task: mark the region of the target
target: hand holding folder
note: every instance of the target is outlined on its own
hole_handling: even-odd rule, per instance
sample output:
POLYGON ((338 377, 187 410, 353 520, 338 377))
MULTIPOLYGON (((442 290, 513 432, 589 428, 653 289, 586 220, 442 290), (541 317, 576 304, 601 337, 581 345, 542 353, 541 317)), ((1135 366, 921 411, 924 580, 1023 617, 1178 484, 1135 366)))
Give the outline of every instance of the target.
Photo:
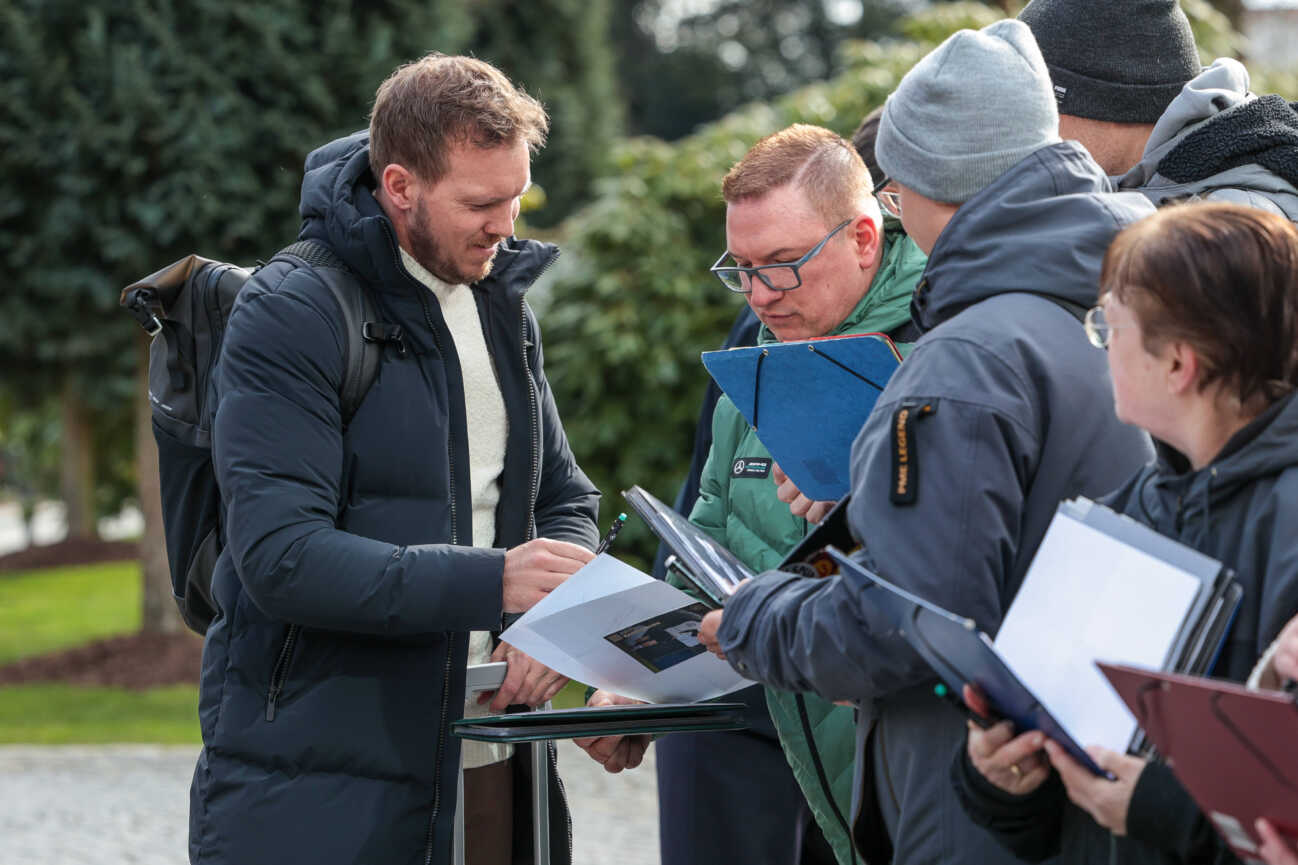
POLYGON ((1298 705, 1291 694, 1273 691, 1251 691, 1236 684, 1100 662, 1098 666, 1133 713, 1177 777, 1229 845, 1246 861, 1256 860, 1260 841, 1255 825, 1258 818, 1266 818, 1286 840, 1292 851, 1298 841, 1298 705))
POLYGON ((1091 501, 1080 499, 1061 504, 993 641, 977 624, 893 585, 837 550, 829 550, 846 576, 864 587, 863 602, 876 606, 954 694, 970 683, 979 687, 999 716, 1009 719, 1020 732, 1039 729, 1094 775, 1106 774, 1081 745, 1098 744, 1120 753, 1140 746, 1135 720, 1092 666, 1098 656, 1198 673, 1211 667, 1240 601, 1241 588, 1222 564, 1091 501))

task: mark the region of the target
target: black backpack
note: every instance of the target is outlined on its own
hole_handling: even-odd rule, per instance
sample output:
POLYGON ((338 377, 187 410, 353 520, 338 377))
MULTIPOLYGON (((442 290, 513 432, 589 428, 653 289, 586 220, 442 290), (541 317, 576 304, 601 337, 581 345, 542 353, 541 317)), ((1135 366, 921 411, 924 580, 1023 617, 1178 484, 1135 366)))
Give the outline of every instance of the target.
MULTIPOLYGON (((191 255, 123 289, 120 302, 152 337, 148 374, 153 430, 158 449, 163 522, 174 597, 187 626, 204 634, 217 612, 211 593, 212 572, 224 543, 221 515, 222 506, 211 457, 211 425, 215 409, 213 374, 225 329, 236 295, 255 271, 191 255)), ((344 380, 339 394, 344 426, 349 422, 377 375, 383 342, 401 343, 400 327, 379 323, 370 294, 334 252, 320 242, 300 240, 272 257, 312 268, 337 302, 346 339, 344 380)))

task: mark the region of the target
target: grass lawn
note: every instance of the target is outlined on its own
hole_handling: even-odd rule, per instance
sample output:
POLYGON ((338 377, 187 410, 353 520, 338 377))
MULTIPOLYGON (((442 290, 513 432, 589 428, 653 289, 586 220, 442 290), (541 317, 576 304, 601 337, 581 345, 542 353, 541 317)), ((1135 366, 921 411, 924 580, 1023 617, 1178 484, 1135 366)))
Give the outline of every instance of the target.
POLYGON ((143 691, 85 687, 53 683, 0 687, 0 744, 88 744, 117 743, 200 744, 197 716, 197 688, 193 686, 174 686, 143 691))
POLYGON ((134 561, 40 570, 0 576, 0 663, 82 644, 100 638, 135 632, 140 624, 142 587, 139 566, 134 561))
MULTIPOLYGON (((0 744, 88 744, 128 742, 170 744, 199 744, 196 686, 173 686, 140 692, 49 683, 0 687, 0 744)), ((52 569, 0 576, 0 663, 138 630, 140 620, 141 580, 137 562, 124 562, 52 569)), ((571 682, 552 702, 558 709, 583 705, 586 686, 571 682)))
MULTIPOLYGON (((0 688, 0 743, 59 744, 125 742, 168 743, 198 743, 197 687, 178 686, 142 691, 43 683, 0 688)), ((0 576, 0 663, 82 644, 99 638, 132 633, 140 627, 141 579, 137 562, 123 562, 51 569, 0 576)))

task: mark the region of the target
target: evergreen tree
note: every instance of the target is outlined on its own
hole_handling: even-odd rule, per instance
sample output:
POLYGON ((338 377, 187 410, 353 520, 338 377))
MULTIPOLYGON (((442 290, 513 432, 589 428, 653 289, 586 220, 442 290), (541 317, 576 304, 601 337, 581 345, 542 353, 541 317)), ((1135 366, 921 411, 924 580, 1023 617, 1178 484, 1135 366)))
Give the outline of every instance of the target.
POLYGON ((512 0, 483 0, 472 7, 475 27, 468 46, 473 54, 503 70, 529 93, 544 103, 552 118, 548 144, 534 161, 532 178, 545 194, 543 206, 529 212, 529 222, 538 225, 553 225, 592 196, 593 182, 602 172, 606 157, 620 129, 622 114, 614 77, 609 18, 610 0, 546 0, 542 2, 517 3, 512 0))
MULTIPOLYGON (((380 0, 363 4, 339 0, 311 3, 270 0, 12 0, 0 8, 0 257, 11 284, 0 298, 0 366, 28 389, 59 392, 63 401, 64 489, 73 533, 93 533, 94 477, 111 478, 130 465, 133 372, 138 354, 135 325, 116 307, 120 287, 193 250, 214 258, 251 262, 294 240, 298 226, 296 208, 303 158, 312 147, 364 125, 375 88, 397 63, 436 49, 454 53, 465 45, 472 23, 459 4, 445 0, 380 0), (96 432, 113 443, 95 458, 96 432)), ((165 573, 146 574, 146 596, 154 596, 168 585, 165 573)), ((145 603, 151 617, 171 605, 145 603)), ((145 628, 168 625, 147 617, 145 628)))

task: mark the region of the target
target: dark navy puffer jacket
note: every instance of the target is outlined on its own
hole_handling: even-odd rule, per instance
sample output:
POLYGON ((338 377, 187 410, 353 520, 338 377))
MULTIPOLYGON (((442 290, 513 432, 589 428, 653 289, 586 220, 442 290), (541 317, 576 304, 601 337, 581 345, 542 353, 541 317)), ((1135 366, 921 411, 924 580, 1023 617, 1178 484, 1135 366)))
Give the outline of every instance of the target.
MULTIPOLYGON (((190 858, 194 863, 438 863, 450 861, 459 748, 447 725, 462 714, 468 631, 501 627, 504 550, 539 535, 594 547, 598 494, 572 458, 544 373, 537 325, 522 295, 558 253, 553 246, 512 239, 502 246, 491 275, 473 288, 510 421, 493 548, 472 548, 466 418, 458 359, 435 298, 400 266, 394 231, 371 193, 367 139, 363 133, 327 145, 308 157, 302 195, 303 237, 324 241, 371 287, 381 318, 403 328, 405 353, 386 346, 377 379, 344 432, 338 406, 344 342, 338 308, 312 271, 276 261, 256 274, 240 294, 224 337, 213 438, 214 463, 225 506, 226 545, 213 576, 213 593, 222 611, 207 634, 201 683, 200 716, 204 744, 191 790, 190 858)), ((562 803, 558 816, 556 861, 567 861, 562 803)))

